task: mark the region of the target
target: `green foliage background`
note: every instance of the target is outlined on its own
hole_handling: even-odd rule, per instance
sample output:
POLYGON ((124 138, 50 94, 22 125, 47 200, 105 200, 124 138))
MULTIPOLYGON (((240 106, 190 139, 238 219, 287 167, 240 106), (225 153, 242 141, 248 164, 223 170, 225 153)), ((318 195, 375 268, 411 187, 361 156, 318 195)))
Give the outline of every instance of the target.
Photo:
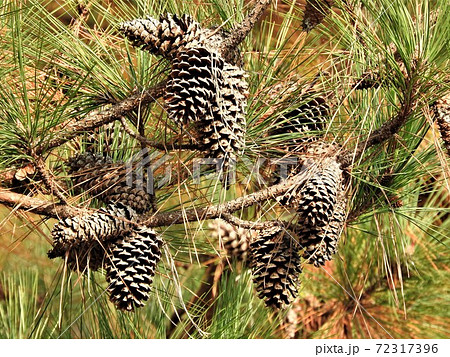
MULTIPOLYGON (((447 0, 366 0, 339 2, 324 24, 307 34, 301 31, 303 5, 289 0, 274 6, 242 45, 250 86, 247 146, 244 158, 249 160, 286 155, 278 150, 279 144, 293 139, 295 134, 272 136, 266 134, 284 109, 278 110, 279 98, 297 108, 314 96, 327 96, 333 115, 325 136, 350 148, 398 112, 410 92, 417 91, 417 103, 400 134, 356 157, 351 173, 350 217, 337 257, 322 270, 304 266, 300 295, 290 310, 275 314, 266 309, 254 293, 249 270, 232 262, 224 267, 219 264, 219 253, 205 222, 173 226, 160 231, 167 242, 149 303, 134 314, 118 313, 108 301, 104 279, 99 272, 81 276, 67 270, 62 261, 52 261, 46 258, 53 221, 19 210, 0 207, 0 338, 286 338, 290 327, 298 338, 449 338, 449 254, 449 161, 440 145, 439 133, 433 125, 429 106, 449 90, 449 6, 447 0), (348 84, 368 71, 378 72, 380 87, 358 92, 348 84), (196 293, 212 273, 205 263, 205 255, 222 275, 207 292, 195 298, 196 293), (387 172, 393 178, 388 186, 379 181, 387 172), (314 79, 316 89, 300 96, 314 79), (170 322, 179 313, 181 321, 175 328, 170 322), (401 207, 394 206, 392 197, 403 202, 401 207), (413 75, 413 80, 405 81, 405 72, 413 75), (297 88, 287 95, 295 80, 297 88)), ((239 0, 202 3, 172 0, 150 1, 90 1, 90 15, 78 36, 68 24, 68 19, 77 17, 76 1, 0 1, 0 170, 6 171, 32 159, 29 151, 53 138, 52 129, 68 119, 78 118, 158 83, 168 72, 168 63, 132 47, 117 33, 117 23, 147 14, 157 17, 161 12, 189 13, 206 26, 222 24, 229 30, 242 19, 250 6, 239 0)), ((172 183, 158 190, 158 204, 162 211, 211 205, 248 193, 263 186, 254 178, 226 193, 215 180, 205 179, 198 186, 177 170, 172 183)), ((160 102, 132 113, 127 120, 148 137, 159 141, 176 136, 176 126, 166 122, 160 102)), ((139 142, 123 133, 118 122, 111 129, 100 129, 95 136, 95 150, 126 160, 141 149, 139 142)), ((49 169, 62 181, 69 183, 62 161, 84 149, 92 138, 89 133, 56 149, 43 151, 49 169)), ((260 220, 291 215, 271 203, 239 212, 245 219, 260 220)), ((174 167, 191 167, 194 154, 171 153, 174 167)), ((86 197, 71 195, 70 205, 96 205, 86 197)), ((33 194, 51 200, 51 196, 35 182, 33 194)), ((248 177, 248 167, 238 166, 238 178, 248 177)))

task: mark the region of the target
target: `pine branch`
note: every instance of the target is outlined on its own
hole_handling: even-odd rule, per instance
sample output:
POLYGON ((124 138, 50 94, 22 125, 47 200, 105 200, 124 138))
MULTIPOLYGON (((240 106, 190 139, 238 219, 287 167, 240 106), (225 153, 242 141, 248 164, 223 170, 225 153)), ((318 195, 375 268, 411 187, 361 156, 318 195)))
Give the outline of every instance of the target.
POLYGON ((400 130, 412 113, 417 104, 418 99, 417 92, 417 83, 412 83, 411 77, 406 78, 407 84, 404 97, 398 113, 397 115, 387 121, 377 129, 372 132, 367 139, 358 144, 355 149, 345 151, 340 155, 338 156, 337 161, 345 168, 351 165, 354 160, 361 157, 367 149, 373 146, 381 144, 387 141, 400 131, 400 130))
POLYGON ((53 130, 51 139, 45 143, 40 145, 36 149, 36 154, 40 154, 47 150, 57 147, 80 135, 99 127, 112 122, 121 118, 134 110, 140 106, 152 103, 164 94, 166 81, 163 81, 153 87, 148 89, 141 93, 131 96, 112 106, 101 111, 92 113, 88 115, 83 119, 78 121, 71 120, 60 125, 53 130))
POLYGON ((287 223, 280 221, 276 220, 261 222, 256 222, 243 220, 236 217, 229 213, 222 213, 221 218, 228 222, 229 223, 237 227, 241 227, 246 229, 250 229, 261 230, 270 228, 275 226, 279 226, 284 227, 288 225, 287 223))
POLYGON ((300 186, 304 184, 311 175, 311 170, 304 170, 299 174, 284 182, 264 189, 215 206, 210 206, 203 208, 160 213, 143 220, 143 224, 150 227, 156 227, 165 226, 187 222, 195 222, 199 220, 204 220, 220 218, 225 214, 235 212, 244 208, 249 207, 257 203, 273 199, 282 195, 293 187, 300 186))
POLYGON ((143 149, 147 147, 152 147, 161 150, 165 151, 170 150, 193 150, 198 149, 198 145, 190 144, 182 144, 176 145, 173 143, 163 143, 153 140, 148 139, 148 138, 133 131, 133 129, 129 126, 124 117, 123 116, 120 120, 125 132, 132 137, 133 137, 140 142, 143 149))
MULTIPOLYGON (((266 201, 282 195, 293 187, 303 185, 311 175, 311 170, 305 170, 287 181, 227 202, 222 204, 206 207, 201 209, 181 210, 154 214, 150 217, 143 217, 141 223, 149 227, 159 227, 188 222, 197 222, 199 219, 204 220, 220 218, 224 215, 235 212, 243 208, 249 207, 260 202, 266 201)), ((58 218, 73 217, 88 212, 65 204, 58 204, 12 192, 5 189, 0 189, 0 203, 18 209, 27 210, 31 212, 49 217, 58 218)))
POLYGON ((231 34, 224 42, 222 46, 221 53, 222 57, 228 62, 232 63, 232 59, 230 57, 234 49, 238 47, 254 27, 257 22, 262 16, 265 11, 270 4, 271 0, 259 0, 255 6, 249 13, 245 19, 242 22, 231 34))
POLYGON ((0 203, 13 208, 16 209, 26 210, 30 212, 48 217, 56 218, 73 217, 79 215, 86 211, 63 203, 55 203, 31 197, 10 191, 6 189, 0 188, 0 203))
POLYGON ((66 203, 66 197, 60 189, 60 187, 53 177, 47 169, 44 161, 42 158, 35 155, 32 155, 34 159, 35 166, 38 172, 41 177, 44 184, 47 188, 49 192, 59 198, 61 202, 66 203))

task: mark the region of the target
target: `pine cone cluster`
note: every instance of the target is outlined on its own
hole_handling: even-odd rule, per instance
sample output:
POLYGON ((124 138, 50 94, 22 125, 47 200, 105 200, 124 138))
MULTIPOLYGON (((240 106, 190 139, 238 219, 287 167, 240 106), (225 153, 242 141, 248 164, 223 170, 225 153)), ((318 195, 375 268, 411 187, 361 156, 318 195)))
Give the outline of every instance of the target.
POLYGON ((104 265, 106 270, 106 277, 110 299, 120 310, 133 311, 135 307, 141 307, 148 298, 151 285, 157 264, 160 260, 162 241, 155 231, 149 228, 136 224, 137 214, 128 207, 121 204, 115 205, 111 204, 90 215, 62 219, 55 225, 52 232, 53 242, 53 249, 47 253, 51 259, 58 257, 65 258, 70 269, 83 272, 88 269, 95 271, 104 265))
POLYGON ((312 144, 303 151, 304 158, 297 170, 293 169, 292 176, 302 169, 312 173, 311 176, 305 184, 294 186, 277 200, 283 205, 296 208, 297 214, 297 222, 301 229, 296 229, 295 233, 298 237, 301 248, 304 249, 303 258, 318 267, 325 264, 325 262, 332 259, 332 255, 336 253, 338 242, 345 223, 346 200, 343 185, 343 172, 333 156, 337 150, 335 146, 317 142, 312 144))
POLYGON ((432 107, 438 125, 439 131, 445 147, 450 156, 450 94, 447 94, 446 96, 437 101, 432 107))
POLYGON ((133 45, 170 59, 173 64, 166 91, 165 102, 169 118, 181 126, 185 126, 187 130, 199 143, 199 149, 203 151, 211 158, 219 159, 223 173, 221 180, 225 177, 229 166, 244 149, 246 100, 249 90, 244 71, 234 64, 240 62, 236 53, 226 58, 233 58, 234 63, 226 62, 221 53, 221 44, 227 36, 225 32, 218 29, 204 29, 188 15, 179 16, 167 14, 162 16, 157 20, 151 18, 134 20, 121 24, 121 32, 132 41, 133 45))
POLYGON ((89 153, 83 153, 69 160, 67 164, 72 175, 76 190, 83 190, 106 203, 121 203, 133 209, 138 213, 142 213, 150 210, 152 203, 152 196, 147 192, 147 188, 143 180, 138 180, 134 174, 132 167, 129 171, 124 163, 113 163, 112 159, 97 154, 89 153), (131 185, 126 181, 131 181, 131 185))
POLYGON ((236 227, 229 223, 223 220, 217 219, 209 226, 212 231, 213 237, 223 242, 223 246, 226 252, 229 257, 234 258, 238 261, 242 261, 246 260, 249 246, 251 239, 253 235, 251 231, 240 227, 236 227))
POLYGON ((307 0, 303 18, 302 27, 304 31, 308 32, 315 28, 316 26, 320 24, 330 11, 331 7, 333 6, 334 0, 307 0))
POLYGON ((152 282, 154 277, 157 265, 161 257, 161 252, 160 250, 162 243, 161 239, 154 230, 144 227, 140 227, 125 235, 111 246, 105 268, 106 272, 106 279, 108 283, 108 290, 111 302, 115 304, 118 309, 126 311, 133 311, 136 307, 140 307, 144 306, 144 301, 148 300, 152 282))
POLYGON ((132 229, 133 225, 132 221, 136 220, 136 213, 128 207, 121 204, 114 205, 110 204, 106 208, 102 208, 97 212, 84 216, 61 219, 54 227, 52 231, 53 245, 53 249, 48 252, 48 256, 52 259, 58 257, 67 257, 67 263, 70 268, 74 270, 84 271, 88 267, 92 270, 96 270, 101 266, 106 249, 109 243, 132 229))
POLYGON ((292 233, 279 226, 259 231, 257 238, 250 245, 250 265, 254 279, 253 279, 259 297, 264 300, 266 305, 275 309, 280 309, 291 303, 298 293, 297 287, 299 283, 299 274, 301 273, 300 258, 298 253, 299 247, 292 237, 292 233))

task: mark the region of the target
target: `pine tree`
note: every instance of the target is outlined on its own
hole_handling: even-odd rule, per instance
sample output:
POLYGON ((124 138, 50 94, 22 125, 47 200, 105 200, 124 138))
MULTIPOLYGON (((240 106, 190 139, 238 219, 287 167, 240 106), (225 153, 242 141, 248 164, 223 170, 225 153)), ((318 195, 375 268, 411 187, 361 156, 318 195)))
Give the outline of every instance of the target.
POLYGON ((443 0, 308 1, 305 9, 270 0, 197 2, 103 1, 88 2, 29 0, 25 2, 3 2, 0 6, 0 233, 4 239, 0 253, 0 337, 9 338, 293 338, 448 338, 448 311, 442 307, 448 299, 448 251, 449 223, 447 130, 449 3, 443 0), (123 169, 137 157, 143 159, 135 164, 150 168, 154 195, 149 196, 137 176, 127 186, 123 169), (213 236, 208 223, 221 218, 236 229, 260 233, 246 241, 213 236), (238 263, 231 256, 245 251, 248 260, 238 263), (221 181, 209 173, 222 163, 221 181), (235 174, 236 182, 225 180, 225 173, 235 174))

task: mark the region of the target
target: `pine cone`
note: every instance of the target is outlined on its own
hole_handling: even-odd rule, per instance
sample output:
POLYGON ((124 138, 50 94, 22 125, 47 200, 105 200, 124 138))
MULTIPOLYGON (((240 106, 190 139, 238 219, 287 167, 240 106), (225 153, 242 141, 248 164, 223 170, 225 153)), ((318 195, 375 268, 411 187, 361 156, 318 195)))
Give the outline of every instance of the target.
POLYGON ((128 207, 120 204, 114 205, 110 204, 105 208, 101 208, 98 212, 80 217, 65 218, 60 220, 54 227, 52 231, 53 243, 53 249, 48 252, 48 258, 65 257, 67 253, 67 262, 70 269, 83 271, 88 267, 92 270, 96 270, 101 266, 106 247, 120 236, 131 230, 133 226, 132 221, 136 220, 136 215, 134 211, 128 207))
POLYGON ((92 195, 106 203, 121 203, 132 208, 138 213, 142 213, 150 210, 152 203, 152 196, 147 191, 143 181, 136 178, 131 171, 132 179, 132 185, 128 186, 127 177, 131 174, 124 163, 113 163, 110 158, 95 154, 89 153, 84 153, 72 158, 68 161, 69 173, 72 174, 75 185, 75 189, 79 191, 81 189, 88 192, 92 195))
POLYGON ((217 31, 213 29, 203 29, 191 16, 187 15, 178 16, 173 14, 160 15, 159 21, 149 16, 145 19, 137 19, 122 23, 119 30, 130 40, 133 46, 157 55, 161 55, 167 58, 172 59, 176 57, 179 52, 183 51, 187 48, 204 47, 209 50, 216 49, 220 47, 225 36, 222 31, 217 31))
POLYGON ((349 85, 353 88, 357 90, 363 90, 368 89, 377 88, 380 86, 381 82, 380 74, 372 71, 369 71, 365 73, 360 77, 352 81, 354 82, 349 85))
POLYGON ((221 160, 220 164, 224 172, 222 178, 226 176, 226 172, 231 162, 235 161, 237 156, 242 153, 245 143, 245 114, 248 85, 245 79, 245 73, 237 67, 226 63, 216 54, 203 48, 192 48, 180 53, 174 61, 172 71, 168 85, 167 93, 165 97, 168 114, 178 125, 194 123, 191 133, 198 138, 200 144, 199 149, 205 152, 208 157, 221 160))
POLYGON ((307 263, 312 264, 317 267, 324 265, 326 261, 332 260, 332 256, 336 253, 339 241, 345 222, 346 217, 345 213, 346 209, 346 200, 342 190, 335 205, 332 217, 327 225, 323 227, 316 227, 312 228, 305 226, 301 231, 297 232, 300 244, 304 249, 303 257, 307 263))
POLYGON ((321 163, 322 168, 309 179, 300 192, 300 198, 298 202, 298 221, 309 227, 322 227, 327 225, 331 218, 334 211, 334 207, 337 200, 337 196, 342 184, 343 174, 339 164, 334 159, 328 159, 321 163))
MULTIPOLYGON (((306 170, 314 176, 316 172, 322 170, 322 167, 328 165, 335 160, 335 156, 340 151, 340 146, 320 141, 314 141, 301 146, 297 152, 291 153, 291 155, 281 160, 292 160, 293 164, 288 169, 286 180, 290 179, 306 170)), ((277 201, 284 206, 298 208, 303 190, 305 185, 303 180, 299 180, 299 185, 293 185, 283 196, 277 197, 277 201)), ((274 184, 280 183, 282 178, 285 179, 277 172, 274 173, 274 184)))
POLYGON ((297 108, 288 111, 279 117, 279 123, 270 131, 270 135, 277 135, 289 133, 300 133, 304 136, 295 138, 289 142, 289 147, 293 145, 297 146, 314 141, 321 137, 324 129, 327 118, 329 114, 329 106, 323 98, 318 97, 309 101, 297 108))
POLYGON ((258 237, 250 244, 250 264, 254 278, 253 280, 260 298, 264 300, 266 305, 275 309, 279 309, 291 303, 298 293, 297 288, 299 281, 298 277, 301 272, 300 259, 298 252, 299 246, 292 238, 291 232, 285 230, 281 226, 259 231, 258 237))
POLYGON ((252 232, 246 229, 240 227, 236 227, 222 220, 218 219, 210 225, 214 238, 222 241, 224 248, 227 253, 228 257, 234 258, 238 261, 242 261, 246 260, 247 256, 248 248, 252 236, 252 232))
POLYGON ((191 16, 187 15, 180 16, 169 14, 161 15, 159 21, 151 17, 144 19, 137 19, 125 22, 121 24, 119 29, 131 42, 134 47, 139 47, 143 50, 170 58, 174 57, 180 49, 184 48, 188 43, 195 40, 199 40, 201 31, 200 26, 191 16))
POLYGON ((166 89, 165 102, 169 118, 173 119, 176 124, 180 125, 202 120, 211 110, 216 94, 216 90, 223 85, 222 73, 224 64, 222 59, 215 53, 199 47, 200 48, 191 48, 181 52, 174 58, 172 65, 172 69, 166 89))
POLYGON ((324 18, 328 15, 332 6, 333 6, 334 0, 307 0, 303 18, 302 27, 304 31, 309 32, 322 22, 324 18))
POLYGON ((246 111, 246 101, 248 85, 245 79, 245 73, 239 68, 224 62, 224 70, 222 71, 223 85, 221 88, 216 88, 216 95, 212 107, 212 111, 205 116, 202 121, 197 124, 197 130, 202 143, 202 147, 209 157, 223 160, 222 167, 225 172, 231 162, 235 161, 237 156, 243 152, 245 144, 246 121, 245 117, 246 111))
POLYGON ((161 251, 162 241, 155 231, 146 227, 140 227, 126 235, 120 240, 113 244, 105 267, 106 271, 106 279, 109 285, 108 290, 111 302, 115 304, 118 309, 126 311, 133 311, 136 307, 140 307, 144 306, 144 301, 148 300, 152 282, 154 277, 157 265, 161 257, 161 251))
POLYGON ((435 103, 432 107, 438 126, 442 140, 444 141, 444 145, 450 157, 450 94, 448 94, 442 98, 435 103))

